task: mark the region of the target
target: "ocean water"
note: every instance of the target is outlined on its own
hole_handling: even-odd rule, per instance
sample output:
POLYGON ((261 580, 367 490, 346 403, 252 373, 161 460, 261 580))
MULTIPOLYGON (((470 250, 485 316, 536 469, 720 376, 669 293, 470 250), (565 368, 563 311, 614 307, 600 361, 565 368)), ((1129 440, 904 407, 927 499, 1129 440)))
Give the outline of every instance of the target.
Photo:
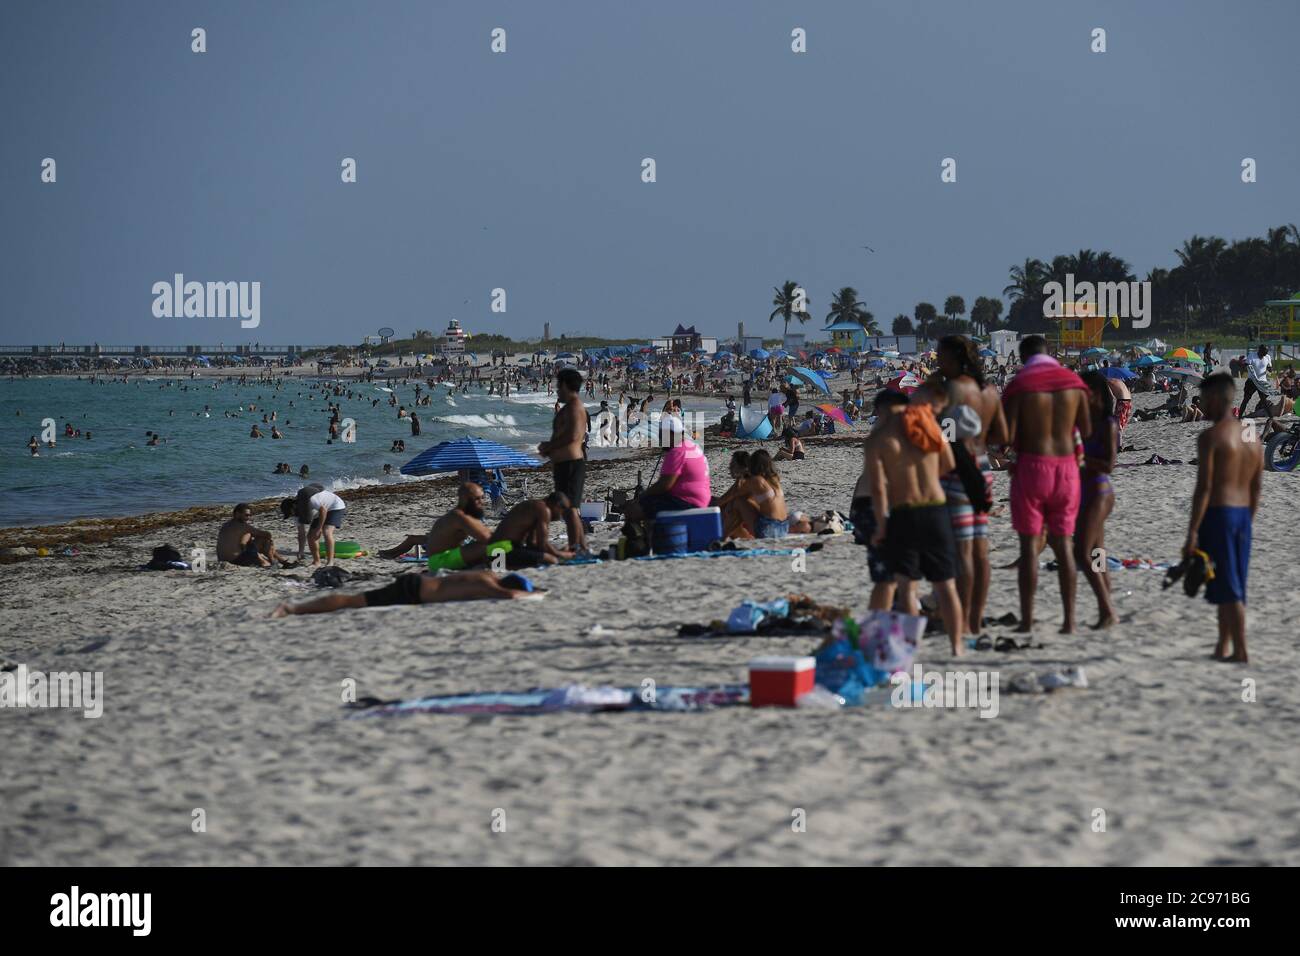
MULTIPOLYGON (((417 408, 423 432, 416 438, 378 385, 346 382, 354 397, 328 397, 341 404, 342 417, 356 420, 356 443, 328 443, 327 392, 312 387, 319 380, 292 380, 279 386, 220 379, 134 379, 128 383, 51 378, 0 380, 0 526, 61 523, 79 517, 130 515, 292 494, 303 484, 296 474, 303 463, 310 467, 310 479, 340 492, 368 485, 423 480, 382 473, 385 463, 397 468, 439 441, 472 434, 535 454, 536 443, 549 437, 555 398, 542 392, 490 397, 480 390, 452 395, 444 385, 434 387, 432 405, 417 408), (47 417, 57 422, 57 444, 33 459, 26 445, 47 417), (284 439, 273 440, 261 417, 273 410, 284 439), (64 438, 67 422, 93 438, 64 438), (160 433, 165 443, 147 447, 147 430, 160 433), (272 475, 277 462, 290 464, 293 475, 272 475), (406 453, 390 451, 395 438, 406 440, 406 453), (256 422, 267 437, 252 440, 248 433, 256 422)), ((393 386, 399 403, 414 408, 414 383, 393 386)), ((613 450, 591 449, 592 458, 618 454, 613 450)))

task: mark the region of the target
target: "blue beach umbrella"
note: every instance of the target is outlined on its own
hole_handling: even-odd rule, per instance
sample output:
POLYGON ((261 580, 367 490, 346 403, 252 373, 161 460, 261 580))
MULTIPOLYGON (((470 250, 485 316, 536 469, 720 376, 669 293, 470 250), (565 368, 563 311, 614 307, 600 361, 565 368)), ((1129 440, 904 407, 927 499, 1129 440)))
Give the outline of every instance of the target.
POLYGON ((804 367, 795 367, 792 371, 791 378, 797 380, 791 383, 796 384, 800 381, 813 387, 828 395, 830 394, 830 389, 822 376, 817 372, 811 369, 804 367))
POLYGON ((564 352, 556 354, 555 359, 572 359, 576 357, 574 353, 570 352, 564 352))
POLYGON ((732 352, 725 350, 723 350, 716 353, 715 356, 717 358, 729 358, 733 356, 732 352))
POLYGON ((1163 360, 1152 355, 1145 355, 1132 364, 1136 367, 1149 367, 1164 364, 1163 360))
POLYGON ((765 360, 771 357, 771 353, 761 348, 754 348, 749 353, 750 358, 757 360, 765 360))
POLYGON ((770 356, 780 359, 790 357, 790 353, 783 349, 779 348, 772 351, 770 356))
POLYGON ((698 360, 699 364, 712 364, 712 359, 709 355, 705 354, 699 357, 698 360))
POLYGON ((992 357, 996 357, 997 353, 991 349, 986 347, 979 350, 979 356, 987 358, 992 357))
POLYGON ((1137 378, 1137 375, 1129 369, 1115 366, 1105 368, 1102 372, 1104 376, 1110 379, 1116 379, 1127 380, 1137 378))
POLYGON ((637 361, 632 363, 627 367, 634 372, 644 372, 648 371, 649 367, 645 362, 637 361))
POLYGON ((884 368, 887 364, 883 359, 879 358, 869 360, 866 364, 866 367, 872 369, 884 368))
POLYGON ((496 442, 474 437, 466 437, 455 440, 445 441, 427 449, 400 468, 401 474, 417 476, 464 470, 484 470, 515 467, 533 467, 542 464, 539 460, 496 442))

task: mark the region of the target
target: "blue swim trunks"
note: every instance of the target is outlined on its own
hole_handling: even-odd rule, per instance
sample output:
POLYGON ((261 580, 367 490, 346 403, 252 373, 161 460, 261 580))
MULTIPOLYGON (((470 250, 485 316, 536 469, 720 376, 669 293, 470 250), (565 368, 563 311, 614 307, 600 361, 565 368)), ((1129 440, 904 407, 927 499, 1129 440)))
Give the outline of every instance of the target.
POLYGON ((1249 507, 1212 506, 1207 509, 1197 533, 1198 546, 1209 555, 1214 565, 1214 579, 1206 585, 1205 597, 1208 602, 1217 605, 1246 601, 1247 581, 1252 535, 1252 519, 1249 507))

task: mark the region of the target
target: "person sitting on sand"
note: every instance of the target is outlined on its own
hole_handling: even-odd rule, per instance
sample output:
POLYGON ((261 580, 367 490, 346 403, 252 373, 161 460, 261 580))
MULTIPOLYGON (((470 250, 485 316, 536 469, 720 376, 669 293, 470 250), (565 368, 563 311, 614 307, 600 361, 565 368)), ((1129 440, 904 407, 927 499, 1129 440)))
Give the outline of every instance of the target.
POLYGON ((775 461, 792 461, 803 460, 807 457, 804 446, 793 429, 786 427, 782 434, 783 443, 779 447, 775 456, 775 461))
POLYGON ((490 531, 482 520, 486 512, 487 496, 478 484, 466 481, 459 486, 456 506, 438 519, 426 535, 408 535, 399 545, 379 552, 380 558, 396 558, 419 544, 429 553, 428 566, 430 570, 442 569, 457 570, 486 563, 498 550, 506 555, 507 568, 556 563, 559 559, 571 557, 571 553, 557 550, 549 543, 549 523, 557 518, 552 512, 552 498, 557 508, 562 496, 540 500, 527 500, 513 507, 502 519, 495 531, 490 531), (509 547, 492 547, 503 542, 509 543, 509 547))
MULTIPOLYGON (((527 596, 525 589, 508 587, 488 571, 467 571, 442 577, 428 572, 402 574, 387 586, 357 594, 334 593, 299 604, 281 603, 272 612, 271 617, 278 618, 293 615, 327 613, 349 608, 359 608, 413 604, 422 604, 489 599, 513 599, 527 596)), ((510 575, 507 579, 518 579, 518 575, 510 575)))
POLYGON ((869 457, 869 488, 877 523, 870 544, 882 552, 908 614, 920 615, 916 583, 923 577, 933 585, 954 657, 963 654, 963 611, 955 584, 956 566, 955 542, 939 476, 955 468, 954 453, 940 430, 934 413, 948 402, 944 392, 922 388, 915 393, 911 403, 884 418, 869 457))
POLYGON ((258 529, 251 524, 252 510, 248 503, 240 503, 234 507, 231 519, 223 524, 218 532, 216 548, 217 559, 237 566, 252 567, 269 567, 277 560, 285 568, 295 567, 296 563, 285 558, 276 552, 270 532, 258 529))
POLYGON ((1245 608, 1253 522, 1259 504, 1263 467, 1262 443, 1251 433, 1248 439, 1240 422, 1234 420, 1232 412, 1236 391, 1232 377, 1216 372, 1201 383, 1202 406, 1213 425, 1199 434, 1197 442, 1197 479, 1192 498, 1188 531, 1182 554, 1185 561, 1199 548, 1213 561, 1214 577, 1205 585, 1205 599, 1218 608, 1218 640, 1212 656, 1215 660, 1247 663, 1245 608))
POLYGON ((1201 420, 1204 416, 1200 404, 1199 396, 1192 397, 1183 414, 1181 421, 1183 423, 1193 422, 1201 420))
POLYGON ((752 539, 752 533, 746 528, 741 514, 735 503, 749 496, 749 475, 750 453, 742 450, 734 452, 729 463, 729 472, 733 480, 732 486, 720 496, 712 499, 711 505, 721 508, 723 527, 723 535, 725 539, 752 539))
POLYGON ((789 533, 790 521, 780 479, 775 469, 772 456, 765 450, 760 450, 750 455, 749 470, 750 479, 747 485, 747 496, 736 500, 734 505, 744 526, 756 538, 783 538, 789 533))

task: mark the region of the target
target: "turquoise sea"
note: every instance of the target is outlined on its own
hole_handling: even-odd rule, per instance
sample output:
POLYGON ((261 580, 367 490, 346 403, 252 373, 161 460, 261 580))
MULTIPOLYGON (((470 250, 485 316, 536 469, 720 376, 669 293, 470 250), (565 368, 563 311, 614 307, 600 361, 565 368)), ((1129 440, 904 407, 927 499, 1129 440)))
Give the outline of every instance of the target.
MULTIPOLYGON (((469 395, 450 394, 446 386, 434 386, 432 404, 417 408, 423 431, 418 438, 388 403, 389 393, 370 383, 344 383, 353 396, 331 397, 356 424, 356 442, 327 444, 329 415, 321 380, 295 379, 275 384, 239 384, 233 379, 133 378, 129 383, 48 377, 0 380, 0 491, 3 495, 2 526, 61 523, 78 517, 131 515, 291 494, 302 484, 297 474, 302 464, 309 465, 311 479, 339 491, 379 483, 420 480, 382 473, 385 463, 398 467, 439 441, 471 434, 535 453, 535 445, 549 436, 555 399, 544 392, 519 393, 503 398, 474 388, 469 395), (40 439, 43 418, 57 423, 57 444, 32 457, 26 445, 33 435, 40 439), (262 418, 274 411, 283 439, 273 440, 262 418), (293 475, 272 474, 280 461, 290 464, 293 475), (253 440, 248 434, 255 422, 268 437, 253 440), (148 430, 162 435, 162 444, 148 447, 148 430), (69 421, 84 437, 63 437, 69 421), (405 439, 405 453, 391 451, 394 439, 405 439)), ((414 385, 393 384, 399 404, 414 408, 414 385)), ((614 452, 594 448, 593 458, 614 452)))

